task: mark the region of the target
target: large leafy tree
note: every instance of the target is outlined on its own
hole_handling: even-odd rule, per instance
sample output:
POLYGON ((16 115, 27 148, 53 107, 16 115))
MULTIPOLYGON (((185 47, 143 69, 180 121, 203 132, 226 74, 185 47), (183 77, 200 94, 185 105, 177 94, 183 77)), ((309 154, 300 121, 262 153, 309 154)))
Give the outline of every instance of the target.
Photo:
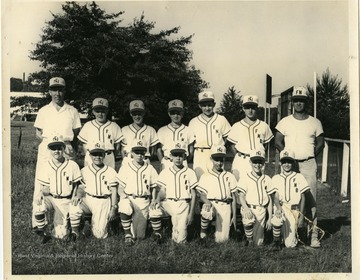
POLYGON ((241 95, 239 95, 240 91, 237 91, 233 85, 232 87, 228 88, 227 92, 224 93, 223 98, 221 101, 220 106, 218 110, 219 113, 225 116, 231 125, 240 120, 245 116, 242 107, 241 95))
POLYGON ((54 18, 45 25, 41 39, 31 53, 30 58, 41 62, 42 71, 31 74, 30 79, 42 82, 46 91, 46 83, 52 75, 62 75, 67 81, 67 98, 72 99, 79 103, 82 108, 88 107, 92 99, 100 96, 108 98, 112 107, 112 114, 120 119, 120 125, 130 122, 127 108, 131 99, 140 98, 144 100, 148 109, 147 122, 157 127, 169 122, 166 110, 167 102, 172 99, 177 98, 184 100, 188 110, 187 119, 194 116, 197 93, 208 85, 200 77, 200 71, 190 64, 193 54, 186 48, 191 42, 192 36, 175 38, 180 28, 178 27, 158 32, 154 32, 155 23, 145 20, 144 14, 126 26, 122 25, 121 16, 123 12, 108 14, 95 3, 81 5, 75 2, 67 2, 62 6, 63 14, 52 14, 54 18))
MULTIPOLYGON (((317 95, 317 117, 322 123, 326 137, 345 139, 350 139, 350 102, 347 85, 342 86, 342 80, 336 75, 332 75, 328 68, 322 75, 321 78, 317 78, 317 83, 316 87, 317 95)), ((310 98, 310 111, 314 110, 313 106, 314 102, 314 88, 307 84, 310 98)))

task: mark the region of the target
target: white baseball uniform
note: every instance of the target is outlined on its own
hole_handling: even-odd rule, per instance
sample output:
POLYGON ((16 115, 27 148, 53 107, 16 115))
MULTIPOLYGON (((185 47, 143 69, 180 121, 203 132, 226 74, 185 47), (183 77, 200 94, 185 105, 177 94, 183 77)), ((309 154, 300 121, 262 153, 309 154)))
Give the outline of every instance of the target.
MULTIPOLYGON (((215 242, 223 242, 229 239, 230 226, 231 218, 231 204, 229 199, 233 198, 231 194, 237 191, 237 185, 236 178, 230 172, 224 171, 219 174, 210 169, 208 173, 204 173, 200 178, 199 183, 198 190, 206 194, 207 198, 211 202, 214 216, 215 216, 216 221, 215 242)), ((201 214, 203 215, 204 205, 201 214)))
POLYGON ((316 201, 317 168, 314 151, 316 137, 317 137, 324 133, 321 122, 317 119, 311 116, 304 120, 296 120, 293 115, 291 115, 284 118, 277 124, 276 129, 284 136, 285 148, 294 152, 295 158, 298 162, 299 170, 305 177, 310 187, 311 193, 316 201))
POLYGON ((244 214, 243 207, 241 207, 241 213, 243 218, 243 222, 244 226, 254 224, 253 232, 253 238, 256 245, 262 245, 264 240, 264 231, 266 215, 266 208, 270 200, 269 195, 276 191, 272 188, 271 179, 269 176, 263 174, 259 177, 254 176, 251 171, 246 176, 239 179, 238 183, 238 187, 239 191, 245 194, 245 199, 248 206, 255 217, 255 222, 246 218, 244 214))
MULTIPOLYGON (((38 147, 38 151, 35 175, 34 190, 34 200, 35 198, 35 194, 39 193, 41 187, 37 179, 43 168, 43 166, 51 157, 47 146, 52 135, 62 135, 65 143, 65 151, 64 156, 68 159, 75 159, 75 152, 70 142, 72 141, 74 136, 73 129, 77 129, 81 127, 80 117, 78 111, 72 106, 65 102, 58 112, 52 101, 49 104, 42 107, 39 111, 34 124, 34 127, 42 130, 42 141, 38 147)), ((33 216, 32 221, 34 227, 35 225, 35 220, 33 216)))
MULTIPOLYGON (((169 125, 164 126, 159 129, 157 133, 159 140, 159 142, 163 145, 162 149, 164 154, 161 164, 162 164, 164 169, 171 167, 172 163, 170 159, 170 151, 177 143, 181 143, 181 147, 187 147, 194 142, 195 138, 194 139, 194 134, 188 127, 183 124, 179 127, 175 129, 171 124, 167 124, 169 125)), ((184 165, 186 166, 188 162, 184 161, 184 165)), ((189 151, 187 149, 187 155, 189 155, 189 151)))
POLYGON ((93 235, 97 238, 106 238, 108 235, 107 228, 109 215, 111 207, 111 188, 117 186, 118 184, 116 171, 112 168, 105 165, 101 168, 97 170, 92 163, 81 170, 81 171, 85 188, 84 188, 86 195, 82 199, 81 203, 76 206, 70 204, 70 220, 72 225, 79 225, 81 217, 86 214, 92 214, 92 218, 91 222, 93 235))
POLYGON ((266 123, 262 121, 257 119, 253 124, 247 124, 243 118, 241 121, 235 123, 232 127, 228 136, 227 140, 235 145, 235 147, 238 153, 235 156, 232 165, 232 170, 237 178, 241 178, 241 176, 246 176, 246 173, 251 172, 252 169, 249 160, 249 156, 252 150, 265 150, 264 144, 269 143, 274 136, 270 128, 266 123))
MULTIPOLYGON (((127 197, 123 198, 121 196, 119 203, 119 212, 128 215, 132 215, 132 230, 134 238, 143 239, 145 235, 149 213, 150 195, 151 188, 155 186, 158 176, 157 172, 153 166, 145 162, 142 166, 139 167, 135 165, 133 161, 129 161, 121 166, 117 176, 120 183, 120 187, 124 189, 124 192, 127 197)), ((118 195, 121 195, 120 191, 118 195)))
POLYGON ((172 239, 177 243, 185 242, 187 235, 187 217, 190 210, 191 190, 198 186, 198 181, 195 172, 191 169, 185 166, 179 170, 172 166, 161 171, 158 177, 157 185, 164 188, 166 192, 166 198, 160 202, 160 211, 150 209, 150 218, 155 218, 169 216, 170 214, 173 227, 172 230, 172 239))
POLYGON ((294 172, 286 176, 282 173, 275 175, 272 179, 272 185, 274 189, 278 192, 280 205, 282 206, 283 217, 281 220, 274 215, 271 220, 273 224, 278 226, 282 225, 283 236, 285 245, 287 247, 295 247, 298 241, 296 235, 297 229, 297 225, 299 214, 299 206, 301 198, 301 194, 305 192, 310 189, 306 180, 302 174, 294 172))
POLYGON ((216 113, 208 120, 201 114, 190 121, 189 126, 190 130, 194 132, 195 136, 195 149, 194 153, 193 170, 197 173, 198 180, 202 174, 206 172, 213 167, 210 160, 211 154, 211 150, 210 150, 212 146, 222 146, 225 144, 223 138, 227 137, 230 131, 231 126, 225 117, 216 113))
MULTIPOLYGON (((122 142, 123 135, 120 127, 114 122, 108 120, 105 124, 100 124, 95 118, 94 120, 87 122, 82 128, 78 136, 78 139, 85 144, 97 141, 104 143, 106 152, 106 155, 104 159, 104 164, 111 167, 115 169, 115 165, 114 144, 122 142)), ((87 150, 85 157, 84 165, 88 165, 92 164, 92 160, 88 151, 87 150)))
POLYGON ((79 167, 74 161, 65 159, 63 163, 58 166, 50 159, 47 163, 43 165, 43 169, 38 178, 40 185, 49 190, 49 195, 44 194, 44 198, 41 205, 37 205, 37 203, 33 201, 33 206, 35 217, 36 225, 38 228, 42 228, 49 222, 49 212, 54 212, 54 216, 53 220, 54 230, 53 235, 57 238, 64 238, 69 232, 67 221, 69 214, 69 207, 71 202, 71 198, 73 190, 73 185, 81 180, 81 175, 79 167))
POLYGON ((123 164, 130 159, 131 148, 131 144, 135 142, 135 140, 141 140, 146 146, 147 144, 147 151, 146 156, 150 156, 150 152, 149 148, 159 143, 159 140, 156 132, 154 128, 145 124, 145 125, 138 130, 135 128, 134 124, 132 124, 122 127, 122 131, 124 138, 122 143, 126 156, 127 154, 126 159, 123 160, 123 164))

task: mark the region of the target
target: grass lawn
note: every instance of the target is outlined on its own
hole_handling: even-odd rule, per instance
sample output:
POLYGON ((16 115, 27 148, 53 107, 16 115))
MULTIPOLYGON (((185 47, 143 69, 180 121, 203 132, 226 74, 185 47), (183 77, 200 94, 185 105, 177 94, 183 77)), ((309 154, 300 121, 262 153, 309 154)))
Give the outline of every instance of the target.
MULTIPOLYGON (((67 243, 52 239, 47 243, 42 245, 37 243, 37 236, 31 232, 31 206, 33 191, 34 172, 36 161, 36 146, 38 142, 35 138, 34 127, 30 124, 17 122, 12 125, 11 174, 11 224, 12 274, 16 275, 31 274, 137 274, 168 273, 186 274, 191 273, 318 273, 338 272, 347 273, 352 272, 351 245, 351 219, 350 204, 343 204, 340 197, 328 187, 319 184, 318 211, 319 225, 325 232, 322 242, 322 248, 314 249, 307 246, 300 246, 294 249, 284 249, 280 252, 272 252, 270 244, 257 248, 244 247, 244 242, 238 240, 233 232, 230 240, 224 244, 217 244, 212 241, 205 247, 199 245, 196 230, 189 233, 189 243, 179 245, 173 244, 170 239, 170 232, 167 230, 167 238, 163 244, 157 246, 152 240, 150 230, 146 239, 138 242, 130 248, 124 246, 123 233, 121 229, 105 240, 97 240, 93 236, 75 243, 67 243), (20 147, 17 147, 21 124, 22 135, 20 147)), ((272 175, 273 166, 269 165, 266 170, 272 175)))

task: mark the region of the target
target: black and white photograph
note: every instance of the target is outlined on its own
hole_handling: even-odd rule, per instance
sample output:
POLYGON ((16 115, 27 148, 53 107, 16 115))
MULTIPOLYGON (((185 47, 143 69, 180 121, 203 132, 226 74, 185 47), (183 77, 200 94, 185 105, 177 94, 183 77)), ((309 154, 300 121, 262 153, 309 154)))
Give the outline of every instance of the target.
POLYGON ((2 127, 3 279, 49 279, 54 276, 75 278, 104 277, 116 279, 129 277, 223 279, 355 279, 359 271, 358 217, 359 205, 359 93, 358 26, 359 3, 353 0, 264 1, 55 1, 6 0, 2 2, 2 127))

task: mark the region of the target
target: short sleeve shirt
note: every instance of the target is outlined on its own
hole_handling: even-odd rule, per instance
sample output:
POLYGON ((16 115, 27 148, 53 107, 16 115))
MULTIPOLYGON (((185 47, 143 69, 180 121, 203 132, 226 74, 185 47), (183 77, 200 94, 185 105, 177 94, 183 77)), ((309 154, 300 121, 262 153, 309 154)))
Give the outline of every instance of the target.
POLYGON ((78 111, 72 106, 66 103, 65 103, 58 112, 56 109, 52 102, 51 103, 41 108, 39 111, 35 121, 34 126, 35 127, 42 130, 42 138, 48 138, 55 134, 64 136, 64 141, 72 141, 74 136, 73 129, 77 129, 81 127, 80 117, 78 111))
POLYGON ((164 170, 159 173, 157 184, 165 188, 166 192, 166 198, 183 199, 191 198, 191 190, 198 186, 198 181, 195 173, 192 169, 185 167, 177 171, 173 166, 164 170))
POLYGON ((63 196, 67 196, 71 195, 73 188, 74 183, 79 182, 82 178, 79 166, 73 161, 65 159, 65 160, 59 167, 51 160, 49 160, 42 171, 43 172, 39 172, 38 181, 43 185, 50 187, 50 193, 54 195, 63 196))
POLYGON ((111 194, 111 188, 117 186, 118 182, 116 177, 117 173, 112 167, 105 165, 97 171, 92 163, 81 170, 82 175, 85 186, 85 192, 91 195, 96 196, 106 196, 111 194))
POLYGON ((121 130, 119 126, 114 122, 108 121, 104 124, 99 123, 96 119, 86 123, 81 130, 78 136, 78 139, 85 144, 98 141, 103 142, 106 150, 114 150, 114 144, 119 143, 123 139, 123 135, 121 130))
POLYGON ((295 159, 300 160, 306 159, 310 157, 314 156, 315 141, 316 137, 320 136, 324 131, 321 122, 317 119, 311 116, 304 120, 299 120, 295 119, 293 115, 291 115, 284 118, 277 124, 276 128, 284 137, 285 144, 285 148, 291 150, 295 153, 295 159))

